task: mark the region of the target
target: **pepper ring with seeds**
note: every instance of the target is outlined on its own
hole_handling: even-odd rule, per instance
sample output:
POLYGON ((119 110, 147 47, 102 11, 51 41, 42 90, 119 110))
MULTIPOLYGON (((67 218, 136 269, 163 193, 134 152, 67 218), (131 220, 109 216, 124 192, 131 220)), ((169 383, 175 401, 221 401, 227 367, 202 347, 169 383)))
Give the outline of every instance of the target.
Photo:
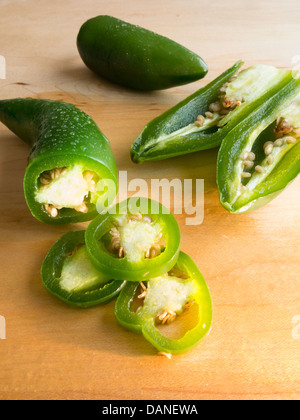
POLYGON ((193 260, 181 251, 176 265, 167 273, 140 283, 127 282, 116 301, 115 312, 118 322, 126 328, 141 334, 162 354, 169 357, 173 354, 183 353, 195 346, 210 331, 212 322, 212 302, 208 287, 202 275, 193 260))
POLYGON ((178 258, 180 246, 180 231, 176 220, 172 213, 158 202, 145 198, 131 198, 111 208, 107 214, 98 215, 89 225, 86 231, 86 245, 91 261, 98 270, 118 280, 141 281, 158 276, 168 271, 175 265, 178 258))

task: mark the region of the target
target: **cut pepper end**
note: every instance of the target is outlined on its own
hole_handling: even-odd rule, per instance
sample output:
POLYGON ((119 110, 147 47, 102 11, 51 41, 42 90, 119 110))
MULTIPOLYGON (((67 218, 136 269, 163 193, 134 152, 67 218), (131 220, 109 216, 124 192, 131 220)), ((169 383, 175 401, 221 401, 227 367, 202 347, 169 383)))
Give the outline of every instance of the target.
MULTIPOLYGON (((94 202, 93 192, 97 179, 91 180, 89 187, 76 177, 77 186, 72 185, 72 177, 63 176, 61 182, 57 179, 68 169, 80 164, 88 171, 93 171, 100 179, 111 180, 117 185, 117 169, 109 142, 92 119, 86 114, 72 104, 58 101, 30 98, 17 98, 0 101, 0 119, 8 128, 32 147, 29 156, 23 183, 25 198, 28 206, 33 216, 40 221, 49 224, 63 224, 90 220, 98 214, 94 202), (89 203, 85 203, 83 199, 87 195, 89 203)), ((115 187, 114 192, 116 197, 117 192, 115 187)))
POLYGON ((57 241, 51 247, 43 262, 41 269, 42 282, 47 291, 60 300, 73 307, 86 308, 107 303, 116 297, 125 285, 126 281, 115 281, 109 276, 105 276, 100 272, 94 268, 89 259, 85 247, 85 231, 72 231, 66 233, 57 241))
POLYGON ((212 323, 212 303, 209 290, 203 277, 196 265, 187 255, 181 252, 177 262, 170 271, 159 277, 149 279, 146 285, 140 282, 140 291, 139 285, 128 282, 122 291, 116 303, 115 313, 120 324, 136 332, 141 332, 145 338, 159 351, 169 354, 181 354, 191 349, 210 332, 212 323), (133 303, 136 296, 142 302, 137 311, 133 311, 133 303), (188 324, 182 324, 183 318, 190 316, 188 324))
POLYGON ((140 154, 139 153, 136 149, 137 148, 136 146, 138 145, 135 145, 131 147, 130 156, 133 163, 139 164, 143 162, 144 161, 140 154))

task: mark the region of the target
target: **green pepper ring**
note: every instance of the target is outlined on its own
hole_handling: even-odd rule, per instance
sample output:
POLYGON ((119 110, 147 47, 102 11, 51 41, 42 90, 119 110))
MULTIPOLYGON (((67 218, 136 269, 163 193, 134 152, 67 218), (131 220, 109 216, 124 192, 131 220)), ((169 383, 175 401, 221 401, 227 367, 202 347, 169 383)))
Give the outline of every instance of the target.
POLYGON ((64 259, 68 253, 72 252, 77 245, 84 244, 85 240, 84 239, 85 231, 81 230, 82 231, 68 232, 61 237, 50 249, 43 262, 41 270, 42 281, 46 289, 53 295, 71 306, 85 308, 107 303, 116 297, 124 286, 126 282, 124 281, 113 280, 98 289, 76 292, 77 291, 69 292, 62 289, 59 284, 60 275, 64 259))
POLYGON ((132 311, 131 308, 133 301, 139 286, 138 284, 128 282, 121 292, 116 302, 115 309, 115 314, 119 323, 126 328, 138 333, 142 333, 145 338, 159 351, 175 354, 184 353, 193 347, 210 332, 212 321, 212 301, 208 287, 201 273, 193 260, 189 256, 181 252, 177 263, 186 270, 197 282, 199 286, 199 292, 193 296, 198 307, 198 314, 199 316, 197 325, 186 333, 184 336, 177 340, 168 338, 161 333, 155 326, 155 318, 143 319, 137 313, 132 311))
MULTIPOLYGON (((85 170, 93 170, 97 175, 101 176, 105 179, 112 179, 112 173, 100 162, 89 157, 82 157, 78 155, 57 155, 52 156, 51 158, 39 158, 30 163, 27 167, 25 173, 23 185, 24 185, 24 193, 27 205, 32 214, 40 221, 52 225, 83 222, 88 221, 97 216, 98 213, 95 204, 88 203, 88 213, 79 213, 70 208, 63 208, 60 213, 56 218, 51 218, 45 210, 43 204, 39 203, 34 199, 34 195, 38 190, 38 178, 42 172, 51 169, 51 167, 56 167, 72 165, 76 158, 76 163, 82 165, 85 170)), ((114 180, 116 187, 117 191, 117 181, 114 180)))
POLYGON ((163 225, 166 244, 165 250, 158 256, 153 259, 148 259, 144 258, 142 262, 135 263, 133 262, 128 262, 126 256, 120 259, 112 255, 99 240, 112 229, 112 213, 116 212, 123 215, 133 202, 131 197, 111 209, 109 214, 99 215, 90 223, 86 231, 85 240, 89 256, 93 264, 98 270, 107 275, 111 275, 114 279, 132 281, 143 281, 163 274, 167 272, 176 264, 180 250, 180 232, 178 224, 174 216, 161 204, 147 198, 134 198, 134 200, 140 200, 140 207, 145 209, 147 207, 148 211, 143 213, 143 215, 151 215, 151 217, 163 225), (159 215, 152 215, 151 210, 152 205, 157 206, 159 215))

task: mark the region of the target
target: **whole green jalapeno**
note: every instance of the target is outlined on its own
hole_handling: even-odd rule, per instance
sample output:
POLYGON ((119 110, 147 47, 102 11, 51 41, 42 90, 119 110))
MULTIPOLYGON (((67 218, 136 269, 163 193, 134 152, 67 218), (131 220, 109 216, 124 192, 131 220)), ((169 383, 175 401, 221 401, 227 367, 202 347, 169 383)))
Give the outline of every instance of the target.
POLYGON ((167 38, 139 26, 133 25, 113 17, 100 15, 85 22, 81 27, 77 37, 77 45, 81 58, 88 68, 104 78, 130 88, 142 90, 149 90, 164 89, 193 82, 204 77, 207 73, 207 66, 201 57, 179 44, 167 38))

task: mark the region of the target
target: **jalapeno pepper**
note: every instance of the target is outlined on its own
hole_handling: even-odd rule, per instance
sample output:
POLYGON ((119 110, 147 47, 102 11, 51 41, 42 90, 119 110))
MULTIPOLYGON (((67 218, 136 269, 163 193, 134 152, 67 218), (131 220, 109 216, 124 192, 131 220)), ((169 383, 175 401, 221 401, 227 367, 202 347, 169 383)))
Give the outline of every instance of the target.
POLYGON ((221 203, 230 213, 241 213, 254 210, 266 204, 274 198, 300 173, 300 98, 299 94, 300 86, 300 80, 295 78, 275 95, 231 131, 224 139, 218 154, 217 171, 217 180, 221 203))
POLYGON ((146 90, 165 89, 174 86, 186 84, 202 78, 207 74, 207 66, 201 57, 174 41, 138 26, 120 20, 110 16, 97 16, 84 23, 80 29, 77 39, 77 46, 81 57, 86 66, 99 75, 116 83, 135 89, 146 90))
POLYGON ((88 226, 85 237, 87 249, 92 262, 98 270, 119 280, 138 281, 161 275, 172 268, 176 262, 179 254, 180 242, 180 232, 176 219, 168 210, 159 203, 145 198, 131 198, 118 204, 109 210, 109 213, 98 215, 88 226))
POLYGON ((239 123, 294 78, 292 71, 277 69, 271 66, 258 65, 247 68, 236 75, 243 63, 239 61, 213 81, 148 123, 131 147, 131 158, 136 163, 142 163, 143 161, 160 160, 203 150, 219 147, 224 137, 239 123))
POLYGON ((106 303, 110 301, 116 297, 127 282, 114 280, 109 277, 102 274, 91 264, 86 250, 85 241, 85 230, 65 233, 50 249, 42 265, 41 273, 44 286, 50 293, 71 306, 86 308, 106 303))
POLYGON ((50 224, 62 224, 85 221, 94 218, 98 213, 96 207, 101 211, 101 200, 113 200, 117 193, 117 171, 116 166, 109 142, 89 116, 71 104, 58 101, 42 100, 28 98, 22 99, 0 100, 0 120, 12 131, 32 147, 29 157, 24 179, 24 188, 25 198, 32 215, 42 222, 50 224), (110 192, 102 193, 108 187, 110 192))
POLYGON ((115 312, 117 319, 121 325, 135 332, 139 332, 157 349, 162 352, 176 354, 185 352, 194 346, 210 331, 212 320, 212 304, 210 294, 205 281, 197 266, 190 257, 181 252, 177 263, 172 270, 162 276, 148 280, 139 284, 130 282, 127 283, 116 301, 115 312), (172 322, 173 334, 177 327, 177 339, 169 337, 168 326, 172 322), (180 320, 191 327, 185 327, 183 332, 181 329, 180 320))

